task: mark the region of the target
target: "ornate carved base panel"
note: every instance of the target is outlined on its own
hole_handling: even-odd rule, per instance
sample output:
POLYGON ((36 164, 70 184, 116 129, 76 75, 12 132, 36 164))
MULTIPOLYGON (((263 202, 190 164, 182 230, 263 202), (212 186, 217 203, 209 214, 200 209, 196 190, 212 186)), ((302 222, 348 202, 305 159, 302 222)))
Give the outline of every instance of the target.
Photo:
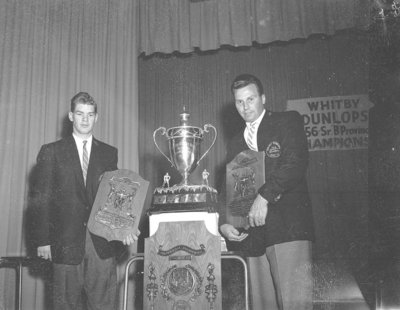
POLYGON ((220 236, 213 235, 207 230, 204 221, 188 221, 184 222, 160 222, 157 232, 145 240, 144 283, 144 309, 177 310, 185 310, 204 309, 217 310, 222 309, 221 266, 220 236))

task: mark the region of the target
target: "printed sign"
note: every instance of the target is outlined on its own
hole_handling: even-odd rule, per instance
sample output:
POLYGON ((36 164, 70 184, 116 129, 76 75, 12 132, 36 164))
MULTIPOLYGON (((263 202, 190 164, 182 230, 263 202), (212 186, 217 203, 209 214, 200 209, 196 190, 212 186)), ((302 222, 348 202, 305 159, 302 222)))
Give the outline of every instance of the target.
POLYGON ((368 110, 372 105, 367 95, 352 95, 350 96, 337 96, 331 97, 309 98, 294 100, 288 100, 287 105, 287 110, 296 110, 303 116, 305 132, 308 140, 309 151, 341 150, 368 149, 368 110))

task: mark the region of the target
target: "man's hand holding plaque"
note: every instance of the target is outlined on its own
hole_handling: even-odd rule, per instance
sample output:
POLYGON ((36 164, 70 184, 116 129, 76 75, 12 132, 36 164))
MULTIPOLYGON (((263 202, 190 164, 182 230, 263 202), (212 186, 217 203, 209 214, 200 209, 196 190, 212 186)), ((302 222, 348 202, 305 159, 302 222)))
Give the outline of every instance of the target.
POLYGON ((268 201, 265 199, 259 194, 258 194, 251 207, 248 215, 248 219, 250 227, 253 227, 265 225, 266 218, 268 211, 268 201))
POLYGON ((129 245, 135 243, 137 241, 140 234, 140 232, 141 231, 137 230, 136 234, 132 233, 128 234, 124 239, 123 241, 122 241, 124 245, 129 245))

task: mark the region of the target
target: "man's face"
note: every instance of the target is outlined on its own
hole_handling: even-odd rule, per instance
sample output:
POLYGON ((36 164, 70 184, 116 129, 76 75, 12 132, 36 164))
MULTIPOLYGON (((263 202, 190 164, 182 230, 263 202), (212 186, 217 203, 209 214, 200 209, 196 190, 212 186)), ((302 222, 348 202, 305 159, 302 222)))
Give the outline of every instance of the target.
POLYGON ((78 103, 75 108, 74 112, 69 112, 69 118, 73 124, 73 132, 77 135, 82 137, 86 137, 91 135, 98 116, 93 105, 78 103))
POLYGON ((256 85, 250 84, 234 91, 234 95, 236 108, 239 113, 243 119, 247 122, 252 122, 256 120, 262 113, 264 109, 265 99, 265 95, 259 95, 256 85))

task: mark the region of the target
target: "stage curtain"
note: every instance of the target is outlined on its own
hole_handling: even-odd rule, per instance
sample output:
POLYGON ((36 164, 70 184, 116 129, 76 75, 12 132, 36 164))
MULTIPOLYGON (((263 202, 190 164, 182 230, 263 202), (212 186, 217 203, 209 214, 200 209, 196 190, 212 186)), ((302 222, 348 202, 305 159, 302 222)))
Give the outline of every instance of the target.
MULTIPOLYGON (((28 256, 29 236, 26 228, 29 223, 29 196, 30 176, 36 160, 36 156, 42 144, 54 141, 67 134, 71 128, 67 116, 71 97, 79 91, 88 91, 98 103, 99 119, 95 129, 95 137, 119 148, 119 168, 138 170, 137 124, 138 110, 136 29, 137 0, 21 0, 9 1, 0 1, 0 165, 1 169, 0 180, 1 213, 0 220, 0 256, 28 256)), ((44 278, 49 274, 29 268, 24 268, 22 309, 50 309, 44 297, 44 278)), ((0 272, 0 309, 14 309, 14 271, 2 268, 0 272)))
POLYGON ((192 52, 196 47, 203 51, 217 49, 223 45, 240 46, 251 46, 253 42, 264 44, 276 41, 285 41, 297 38, 305 38, 312 34, 322 33, 333 34, 338 30, 353 28, 366 28, 369 21, 369 1, 363 0, 281 0, 277 1, 265 0, 169 0, 141 0, 140 5, 140 34, 139 49, 147 55, 157 52, 170 53, 177 51, 183 53, 192 52))

